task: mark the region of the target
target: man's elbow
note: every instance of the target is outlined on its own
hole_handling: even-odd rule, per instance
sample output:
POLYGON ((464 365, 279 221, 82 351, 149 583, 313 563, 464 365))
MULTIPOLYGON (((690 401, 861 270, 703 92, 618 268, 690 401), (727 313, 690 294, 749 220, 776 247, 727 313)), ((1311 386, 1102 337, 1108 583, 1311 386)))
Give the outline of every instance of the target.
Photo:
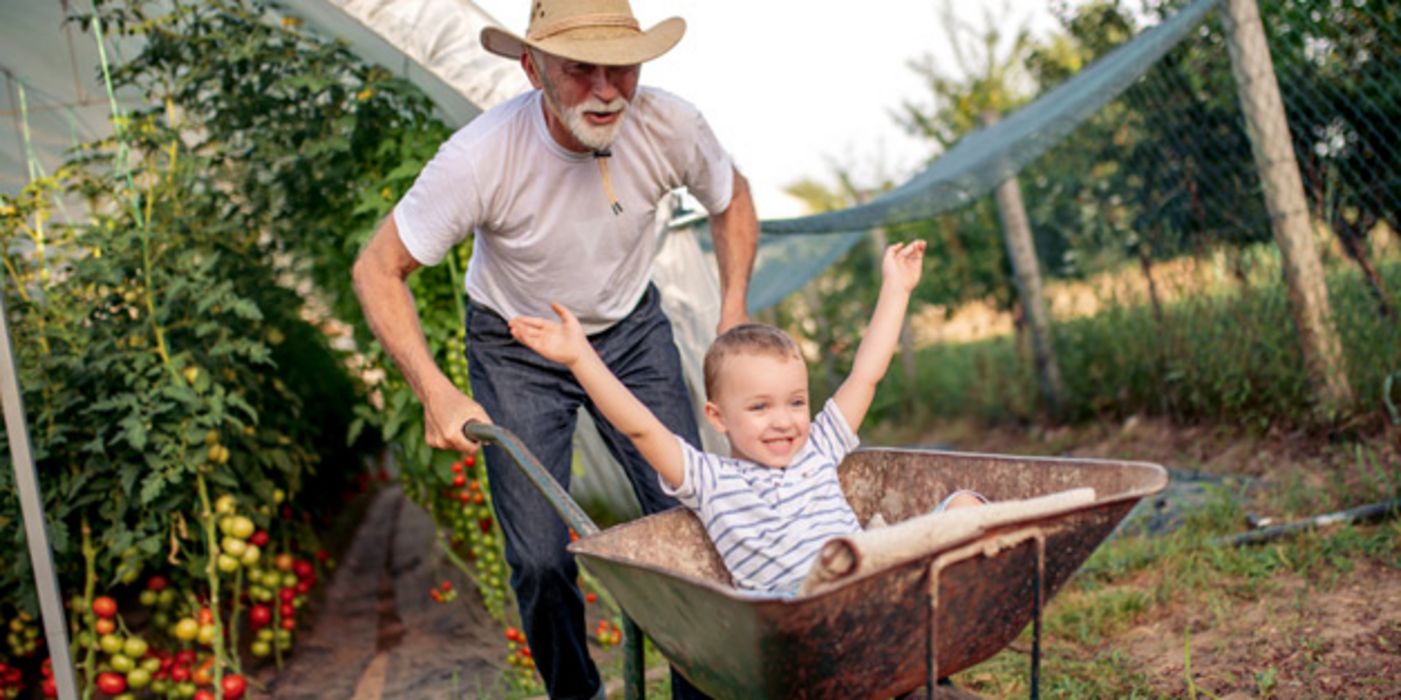
POLYGON ((359 253, 351 267, 351 276, 352 288, 359 297, 363 298, 363 290, 373 276, 374 263, 369 254, 369 247, 359 253))

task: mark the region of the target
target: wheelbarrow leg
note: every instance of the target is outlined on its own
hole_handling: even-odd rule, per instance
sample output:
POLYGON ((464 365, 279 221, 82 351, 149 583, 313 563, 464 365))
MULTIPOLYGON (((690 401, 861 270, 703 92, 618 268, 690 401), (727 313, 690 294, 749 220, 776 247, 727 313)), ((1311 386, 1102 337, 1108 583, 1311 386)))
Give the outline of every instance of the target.
POLYGON ((930 603, 926 608, 927 619, 926 630, 926 673, 925 696, 928 700, 934 700, 938 674, 937 651, 937 601, 939 574, 939 568, 935 565, 928 569, 928 587, 930 598, 930 603))
POLYGON ((623 619, 624 645, 624 669, 625 687, 624 694, 625 700, 644 700, 646 691, 644 675, 644 656, 643 652, 644 644, 642 632, 629 615, 624 614, 623 619))
POLYGON ((1044 598, 1045 556, 1045 538, 1039 535, 1035 540, 1037 550, 1035 583, 1034 588, 1034 604, 1033 635, 1031 657, 1030 684, 1030 697, 1034 700, 1039 699, 1039 673, 1041 661, 1042 617, 1044 598))

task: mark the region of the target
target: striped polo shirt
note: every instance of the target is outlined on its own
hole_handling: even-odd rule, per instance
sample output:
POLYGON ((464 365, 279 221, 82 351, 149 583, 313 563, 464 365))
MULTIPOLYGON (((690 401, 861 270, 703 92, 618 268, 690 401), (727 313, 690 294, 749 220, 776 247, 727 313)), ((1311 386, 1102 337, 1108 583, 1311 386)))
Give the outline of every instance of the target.
POLYGON ((844 496, 837 477, 837 465, 859 442, 834 403, 830 399, 812 423, 809 438, 787 467, 776 469, 741 459, 700 452, 678 437, 684 454, 684 481, 673 491, 663 479, 661 488, 697 514, 739 588, 761 592, 788 591, 806 576, 822 546, 829 538, 861 531, 859 522, 844 496))

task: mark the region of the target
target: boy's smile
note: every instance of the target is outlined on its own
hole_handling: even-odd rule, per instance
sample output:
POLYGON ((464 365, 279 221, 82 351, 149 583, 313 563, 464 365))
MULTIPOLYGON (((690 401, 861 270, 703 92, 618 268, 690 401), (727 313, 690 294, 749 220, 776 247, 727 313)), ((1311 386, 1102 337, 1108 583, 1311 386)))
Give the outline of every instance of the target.
POLYGON ((729 438, 733 455, 773 468, 785 468, 807 442, 811 425, 811 410, 809 406, 806 365, 798 358, 758 352, 741 352, 725 359, 723 375, 718 383, 716 395, 706 406, 706 416, 714 427, 729 438))

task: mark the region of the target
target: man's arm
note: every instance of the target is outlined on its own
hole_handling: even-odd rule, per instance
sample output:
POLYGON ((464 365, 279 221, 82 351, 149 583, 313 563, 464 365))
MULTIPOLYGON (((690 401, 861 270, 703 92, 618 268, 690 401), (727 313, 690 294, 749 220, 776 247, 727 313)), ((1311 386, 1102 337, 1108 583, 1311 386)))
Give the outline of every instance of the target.
POLYGON ((721 291, 721 309, 719 333, 748 320, 746 297, 756 251, 759 227, 752 198, 747 181, 736 169, 733 174, 733 188, 729 206, 722 212, 710 216, 710 225, 719 271, 721 291))
POLYGON ((648 463, 674 489, 680 486, 684 477, 684 458, 677 437, 612 373, 589 343, 576 317, 558 304, 551 304, 561 322, 523 316, 512 319, 509 324, 513 337, 545 358, 567 366, 611 425, 627 436, 648 463))
POLYGON ((424 337, 414 301, 406 279, 420 266, 401 241, 391 212, 359 255, 352 269, 353 286, 371 330, 393 360, 424 407, 425 439, 434 448, 474 453, 478 445, 461 435, 461 428, 470 419, 491 422, 482 407, 459 390, 435 363, 424 337))
POLYGON ((883 279, 876 306, 869 324, 858 347, 851 372, 833 395, 833 400, 854 433, 858 430, 871 403, 877 386, 885 374, 898 343, 900 333, 911 294, 920 277, 925 241, 914 241, 909 243, 891 245, 885 252, 882 265, 883 279))

